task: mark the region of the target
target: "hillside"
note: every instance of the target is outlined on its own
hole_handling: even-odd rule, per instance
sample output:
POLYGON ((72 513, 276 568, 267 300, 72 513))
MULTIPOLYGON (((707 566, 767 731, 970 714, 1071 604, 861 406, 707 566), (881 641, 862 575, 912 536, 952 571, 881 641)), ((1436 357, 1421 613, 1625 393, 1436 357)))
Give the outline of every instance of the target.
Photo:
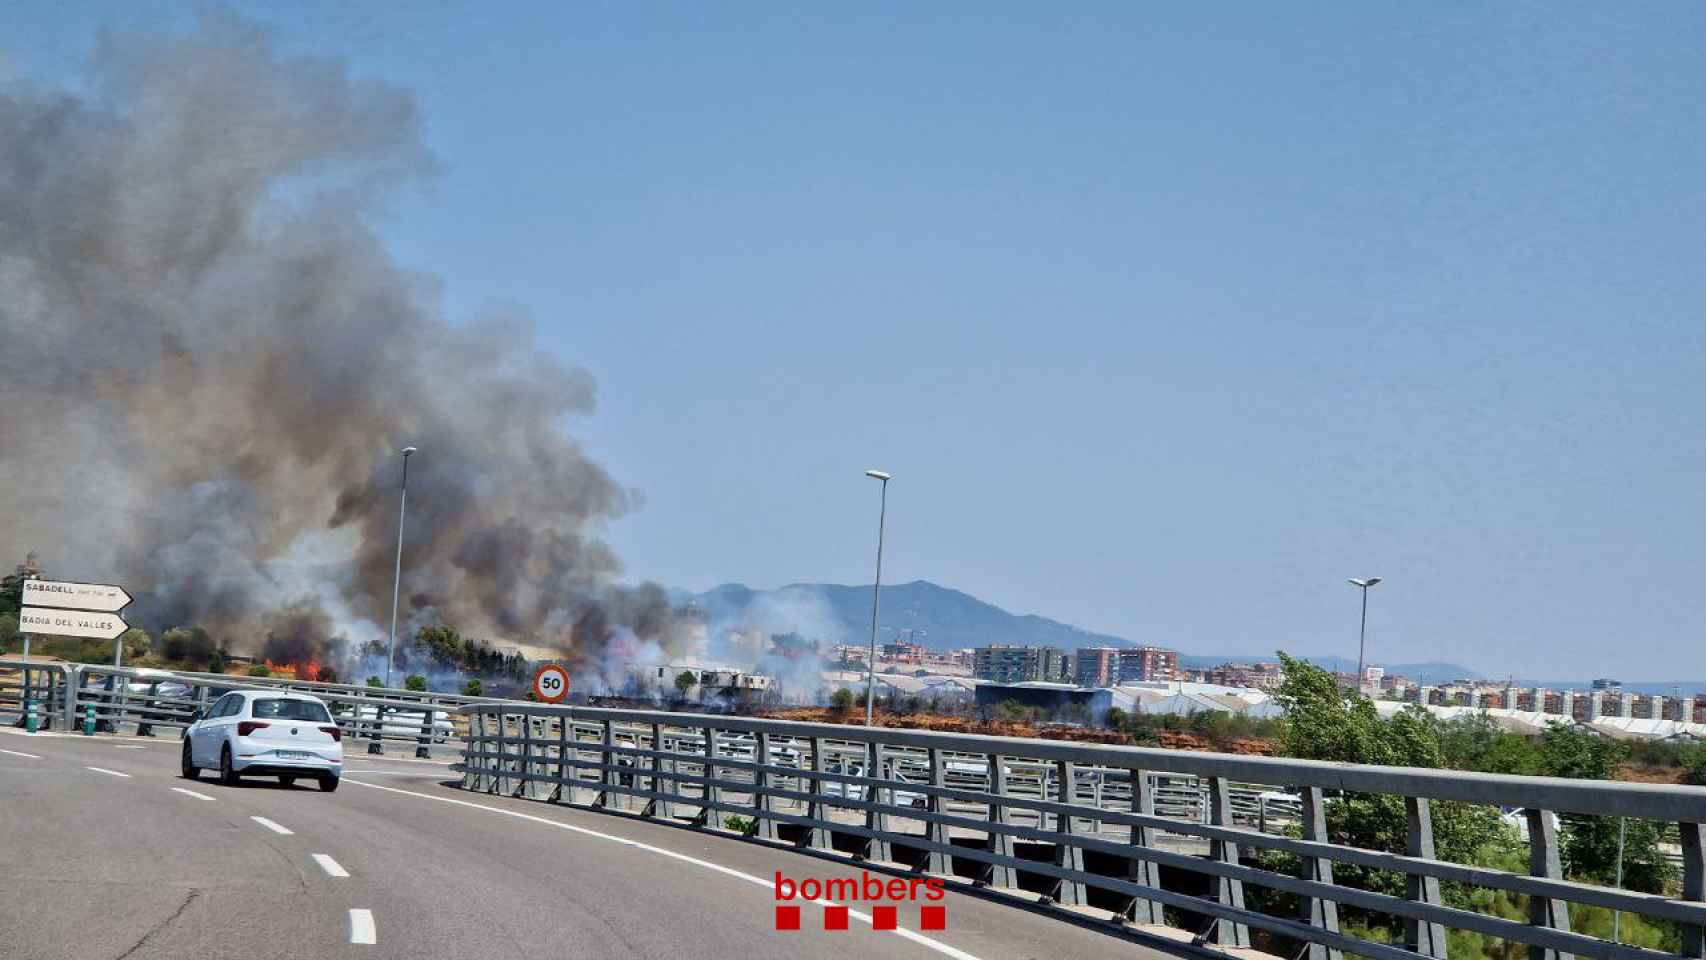
MULTIPOLYGON (((1014 614, 959 591, 921 580, 881 588, 881 641, 891 642, 900 634, 911 630, 917 642, 938 651, 992 644, 1038 644, 1069 648, 1131 645, 1124 638, 1092 632, 1042 616, 1014 614)), ((798 607, 809 604, 815 616, 800 615, 804 623, 790 629, 827 642, 858 642, 869 638, 872 587, 829 584, 792 584, 773 591, 756 590, 739 584, 726 584, 700 594, 681 595, 696 604, 712 624, 740 621, 745 612, 761 607, 798 607)))
MULTIPOLYGON (((922 580, 882 587, 881 602, 882 641, 889 642, 910 629, 919 643, 938 651, 993 644, 1049 645, 1069 649, 1099 646, 1134 646, 1133 640, 1097 633, 1035 614, 1015 614, 963 592, 922 580)), ((713 627, 750 627, 772 632, 795 632, 826 643, 863 643, 869 638, 871 587, 801 582, 772 590, 759 590, 740 584, 725 584, 699 594, 676 591, 675 602, 695 604, 713 627)), ((1478 672, 1457 664, 1441 662, 1381 664, 1390 672, 1435 683, 1465 678, 1482 679, 1478 672)), ((1182 666, 1196 668, 1273 659, 1274 649, 1231 655, 1180 654, 1182 666)), ((1355 659, 1339 655, 1307 655, 1303 658, 1327 669, 1354 672, 1355 659)))

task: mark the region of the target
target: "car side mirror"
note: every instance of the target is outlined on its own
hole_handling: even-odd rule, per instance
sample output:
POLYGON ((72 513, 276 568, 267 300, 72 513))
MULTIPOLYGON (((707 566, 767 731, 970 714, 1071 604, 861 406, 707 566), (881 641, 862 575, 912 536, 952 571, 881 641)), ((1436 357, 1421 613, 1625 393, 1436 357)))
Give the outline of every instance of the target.
POLYGON ((193 724, 203 719, 204 711, 200 709, 196 709, 190 714, 189 722, 193 724))

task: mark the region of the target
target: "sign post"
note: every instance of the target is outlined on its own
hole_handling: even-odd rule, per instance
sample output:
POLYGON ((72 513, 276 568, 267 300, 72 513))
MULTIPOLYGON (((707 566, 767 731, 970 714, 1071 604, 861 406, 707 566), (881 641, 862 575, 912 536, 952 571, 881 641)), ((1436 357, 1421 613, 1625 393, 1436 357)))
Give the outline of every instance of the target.
POLYGON ((23 607, 20 613, 20 625, 33 633, 110 640, 118 639, 129 627, 127 623, 115 614, 31 607, 23 607))
POLYGON ((24 581, 22 589, 22 605, 71 609, 110 613, 116 613, 128 605, 132 599, 126 591, 115 585, 52 581, 31 578, 24 581))
POLYGON ((568 696, 570 685, 570 676, 567 668, 560 664, 549 663, 541 666, 536 670, 532 683, 531 690, 536 700, 546 703, 555 704, 563 702, 568 696))
POLYGON ((22 636, 22 657, 24 664, 21 672, 22 676, 22 705, 24 714, 20 721, 27 727, 27 714, 33 701, 32 680, 29 662, 31 639, 29 633, 25 632, 22 636))
MULTIPOLYGON (((117 585, 44 580, 32 577, 22 583, 22 607, 19 613, 19 627, 24 636, 26 722, 34 702, 30 698, 28 657, 31 634, 67 636, 115 641, 114 667, 120 666, 122 659, 122 634, 130 627, 118 614, 133 600, 129 594, 117 585)), ((115 685, 122 680, 115 676, 115 685)))

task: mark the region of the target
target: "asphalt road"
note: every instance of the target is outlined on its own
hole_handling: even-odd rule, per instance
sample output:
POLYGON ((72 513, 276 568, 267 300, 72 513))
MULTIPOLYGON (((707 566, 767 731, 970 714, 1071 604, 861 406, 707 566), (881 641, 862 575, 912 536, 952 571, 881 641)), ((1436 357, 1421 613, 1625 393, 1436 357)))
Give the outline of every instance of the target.
POLYGON ((848 930, 825 930, 822 906, 803 904, 799 931, 777 931, 773 877, 859 877, 858 867, 672 827, 530 801, 490 797, 456 789, 446 763, 350 756, 340 792, 326 795, 310 784, 285 789, 269 778, 233 787, 178 776, 179 740, 0 733, 0 957, 22 960, 175 960, 253 958, 637 958, 1028 960, 1163 956, 1133 943, 1020 909, 950 892, 944 900, 945 930, 921 932, 918 906, 900 905, 898 931, 873 930, 870 904, 852 903, 848 930))

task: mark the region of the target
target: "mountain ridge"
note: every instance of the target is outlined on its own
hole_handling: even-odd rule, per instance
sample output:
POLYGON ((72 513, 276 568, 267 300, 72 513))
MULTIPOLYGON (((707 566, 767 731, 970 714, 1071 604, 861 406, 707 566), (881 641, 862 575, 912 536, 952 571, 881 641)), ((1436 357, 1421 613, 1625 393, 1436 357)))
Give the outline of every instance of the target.
MULTIPOLYGON (((882 586, 880 642, 892 642, 910 630, 916 641, 936 652, 994 644, 1050 645, 1074 650, 1086 647, 1135 647, 1141 644, 1120 636, 1093 631, 1037 614, 1015 614, 965 592, 925 580, 882 586)), ((871 584, 791 583, 768 591, 737 583, 724 583, 699 593, 671 591, 677 603, 694 603, 713 625, 746 625, 774 632, 791 617, 754 609, 766 605, 789 610, 794 620, 812 626, 782 626, 827 643, 865 643, 870 636, 871 584), (803 605, 815 607, 809 611, 797 609, 803 605)), ((1480 678, 1478 673, 1460 665, 1445 663, 1387 664, 1388 671, 1431 681, 1480 678)), ((1197 668, 1274 659, 1274 651, 1225 657, 1181 653, 1181 665, 1197 668)), ((1305 656, 1301 658, 1329 669, 1354 670, 1354 660, 1336 656, 1305 656)))
MULTIPOLYGON (((930 650, 941 651, 992 644, 1015 643, 1058 646, 1073 649, 1090 646, 1135 646, 1124 638, 1088 630, 1036 614, 1015 614, 959 590, 923 580, 882 586, 879 642, 892 642, 906 634, 930 650)), ((769 591, 729 582, 699 593, 675 592, 677 602, 694 602, 712 623, 736 619, 760 600, 779 602, 819 600, 827 609, 826 628, 817 632, 838 632, 836 637, 811 637, 830 642, 855 642, 869 637, 872 586, 822 583, 791 583, 769 591)))

